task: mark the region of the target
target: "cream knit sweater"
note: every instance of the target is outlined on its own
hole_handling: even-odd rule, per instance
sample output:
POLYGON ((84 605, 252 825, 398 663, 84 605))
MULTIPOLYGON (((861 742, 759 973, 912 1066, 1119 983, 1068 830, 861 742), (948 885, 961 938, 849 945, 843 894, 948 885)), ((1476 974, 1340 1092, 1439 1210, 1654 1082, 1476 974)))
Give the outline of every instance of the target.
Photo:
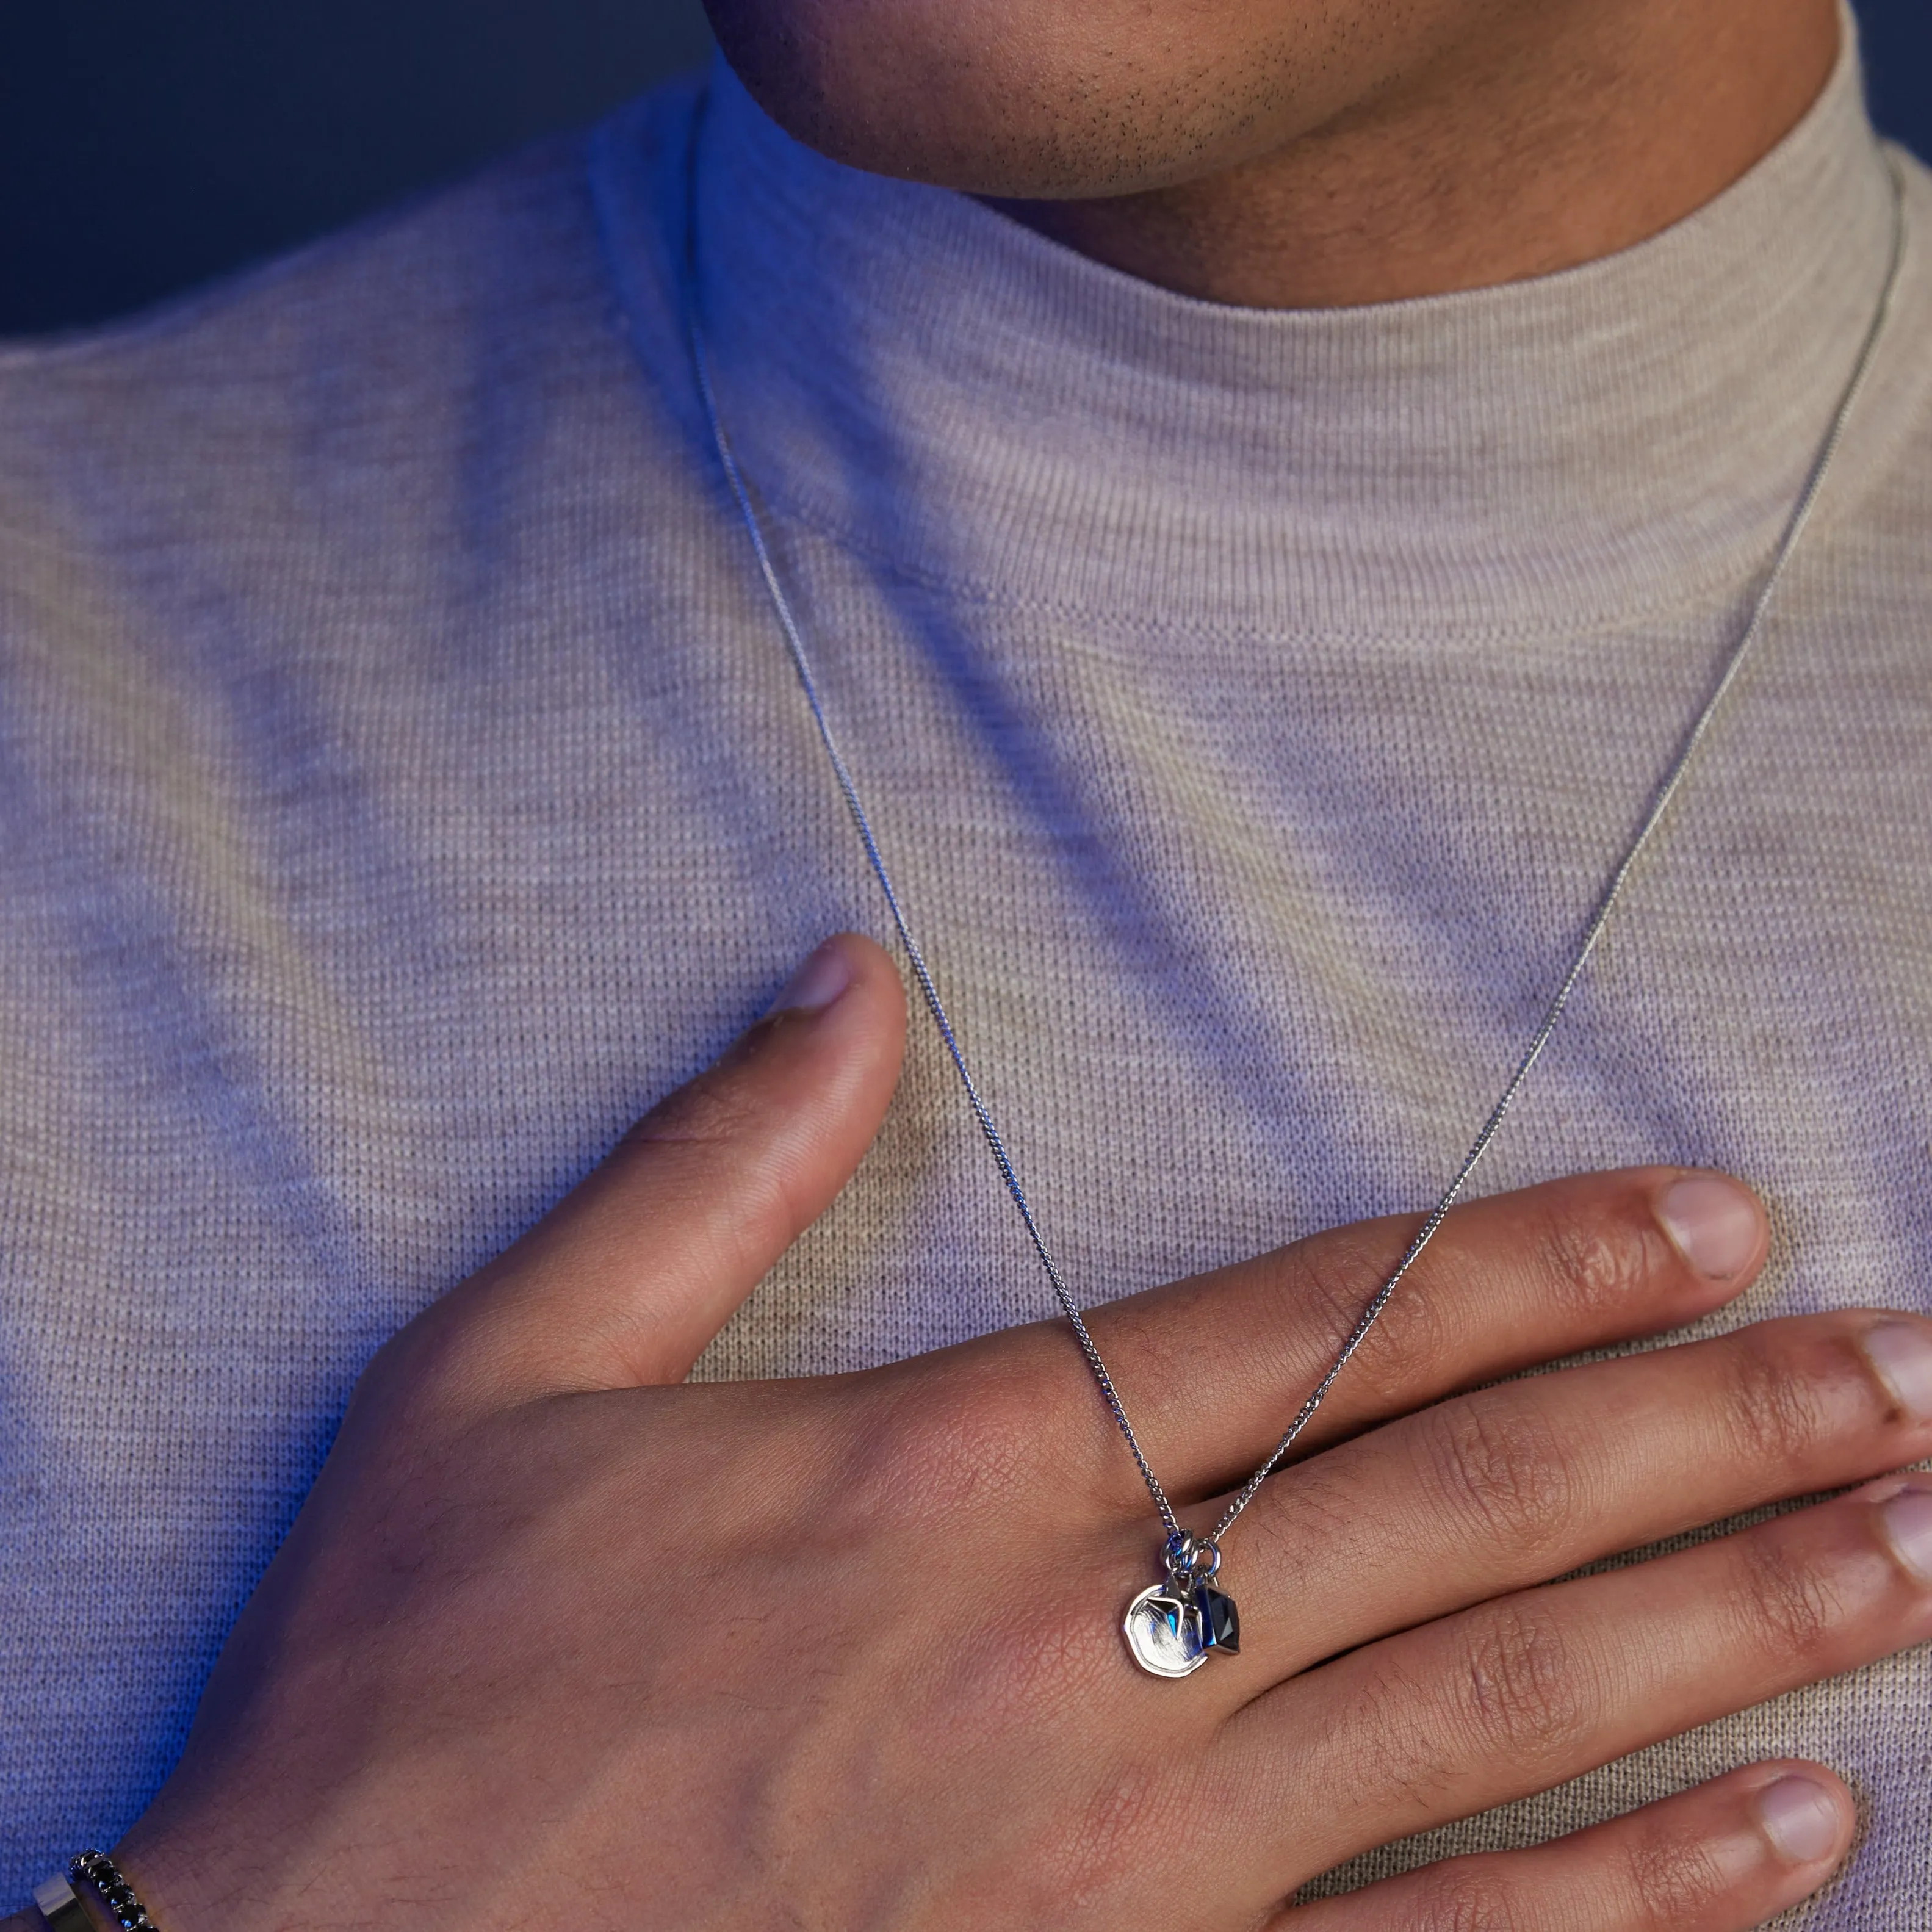
MULTIPOLYGON (((566 1190, 649 1100, 704 1063, 826 931, 883 922, 704 441, 677 315, 688 88, 436 200, 131 328, 0 356, 0 1900, 130 1819, 166 1768, 220 1637, 300 1502, 359 1366, 381 1339, 566 1190)), ((1891 194, 1850 56, 1808 119, 1750 176, 1688 222, 1619 256, 1543 281, 1376 309, 1258 314, 1190 302, 1097 267, 954 195, 848 172, 790 143, 721 76, 698 154, 705 304, 725 410, 812 630, 833 711, 954 1005, 1076 1284, 1098 1299, 1433 1195, 1480 1118, 1741 616, 1843 384, 1883 272, 1891 194)), ((1634 1160, 1723 1163, 1774 1204, 1777 1260, 1731 1320, 1928 1294, 1932 1144, 1932 178, 1905 162, 1911 240, 1899 306, 1865 403, 1750 674, 1485 1175, 1488 1187, 1634 1160)), ((719 1340, 706 1368, 740 1377, 872 1364, 1046 1311, 1041 1285, 932 1040, 919 1030, 895 1114, 856 1184, 719 1340)), ((1920 1652, 1663 1745, 1547 1796, 1364 1862, 1550 1834, 1768 1751, 1816 1754, 1868 1795, 1870 1839, 1808 1923, 1871 1932, 1922 1928, 1932 1887, 1932 1666, 1920 1652)))

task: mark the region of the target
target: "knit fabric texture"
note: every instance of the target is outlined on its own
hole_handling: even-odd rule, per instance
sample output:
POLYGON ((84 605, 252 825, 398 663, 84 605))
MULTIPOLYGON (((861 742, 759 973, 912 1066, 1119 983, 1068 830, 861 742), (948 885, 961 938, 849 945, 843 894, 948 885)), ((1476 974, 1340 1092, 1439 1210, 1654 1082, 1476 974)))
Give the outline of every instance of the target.
MULTIPOLYGON (((166 1773, 222 1637, 302 1502, 360 1367, 385 1337, 566 1192, 649 1102, 707 1062, 828 932, 887 929, 706 440, 680 318, 688 208, 722 405, 817 654, 830 710, 989 1096, 1078 1292, 1102 1300, 1365 1216, 1429 1205, 1488 1109, 1750 604, 1849 373, 1884 276, 1894 194, 1850 52, 1807 119, 1716 202, 1635 249, 1546 280, 1378 308, 1269 314, 1191 302, 1092 264, 966 198, 845 170, 791 142, 722 70, 316 250, 134 325, 0 356, 0 1902, 128 1823, 166 1773)), ((1481 1178, 1485 1190, 1624 1162, 1713 1163, 1747 1177, 1772 1204, 1777 1252, 1761 1283, 1709 1325, 1880 1300, 1927 1307, 1932 1116, 1932 177, 1898 154, 1910 235, 1897 308, 1864 401, 1745 677, 1481 1178)), ((1052 1312, 1046 1289, 935 1040, 916 1024, 903 1089, 860 1177, 719 1337, 699 1372, 750 1378, 862 1368, 1052 1312)), ((1932 1666, 1918 1651, 1661 1744, 1535 1799, 1375 1853, 1318 1886, 1571 1829, 1762 1754, 1803 1754, 1841 1768, 1866 1806, 1866 1837, 1843 1877, 1791 1922, 1861 1932, 1921 1928, 1932 1888, 1932 1666)))

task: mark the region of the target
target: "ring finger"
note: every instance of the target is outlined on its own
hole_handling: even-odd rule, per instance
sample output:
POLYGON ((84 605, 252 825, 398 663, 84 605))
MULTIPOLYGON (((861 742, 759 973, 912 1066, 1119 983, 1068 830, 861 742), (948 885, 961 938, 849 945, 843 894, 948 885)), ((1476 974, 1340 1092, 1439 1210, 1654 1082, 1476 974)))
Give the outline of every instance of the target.
POLYGON ((1932 1481, 1890 1478, 1862 1491, 1695 1549, 1610 1573, 1520 1592, 1366 1646, 1256 1700, 1222 1731, 1220 1770, 1276 1815, 1321 1820, 1318 1838, 1304 1838, 1292 1854, 1300 1868, 1268 1875, 1282 1892, 1364 1849, 1550 1787, 1647 1744, 1932 1637, 1932 1481))

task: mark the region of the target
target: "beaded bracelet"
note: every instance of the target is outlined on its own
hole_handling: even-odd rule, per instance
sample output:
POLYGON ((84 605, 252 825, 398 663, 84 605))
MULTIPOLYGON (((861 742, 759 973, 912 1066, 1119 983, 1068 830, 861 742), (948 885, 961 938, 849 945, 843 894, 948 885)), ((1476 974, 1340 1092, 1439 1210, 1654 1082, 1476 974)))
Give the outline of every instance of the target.
POLYGON ((95 1888, 124 1932, 157 1932, 153 1922, 113 1861, 100 1851, 88 1849, 71 1860, 65 1880, 52 1878, 35 1888, 35 1903, 53 1932, 93 1932, 93 1923, 73 1888, 83 1880, 95 1888))

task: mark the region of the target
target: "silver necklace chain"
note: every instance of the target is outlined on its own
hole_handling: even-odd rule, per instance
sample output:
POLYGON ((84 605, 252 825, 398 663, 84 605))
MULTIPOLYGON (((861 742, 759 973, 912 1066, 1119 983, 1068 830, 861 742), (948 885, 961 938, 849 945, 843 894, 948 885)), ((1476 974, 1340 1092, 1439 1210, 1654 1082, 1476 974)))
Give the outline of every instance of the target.
POLYGON ((1038 1260, 1167 1532, 1170 1574, 1211 1576, 1222 1538, 1296 1443, 1463 1191, 1550 1040, 1643 851, 1670 808, 1723 702, 1736 682, 1762 628, 1766 612, 1812 514, 1868 376, 1892 308, 1904 250, 1904 188, 1893 166, 1894 206, 1890 255, 1882 290, 1855 364, 1741 634, 1610 880, 1538 1027, 1454 1176, 1271 1451, 1229 1502, 1210 1534, 1198 1538, 1185 1532, 1143 1448, 1104 1359, 1046 1238, 1012 1159, 968 1063, 875 836, 870 816, 830 722, 805 640, 775 562, 758 512, 723 424, 700 320, 696 257, 695 139, 687 214, 686 314, 697 384, 716 456, 740 514, 763 582, 824 748, 922 998, 1038 1260))

